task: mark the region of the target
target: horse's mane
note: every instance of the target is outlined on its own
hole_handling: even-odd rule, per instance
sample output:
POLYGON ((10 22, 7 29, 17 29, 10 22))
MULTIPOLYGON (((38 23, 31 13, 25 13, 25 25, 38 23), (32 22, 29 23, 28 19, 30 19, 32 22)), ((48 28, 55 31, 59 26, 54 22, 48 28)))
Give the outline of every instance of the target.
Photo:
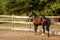
POLYGON ((36 16, 38 16, 34 13, 36 12, 32 12, 33 15, 36 16))

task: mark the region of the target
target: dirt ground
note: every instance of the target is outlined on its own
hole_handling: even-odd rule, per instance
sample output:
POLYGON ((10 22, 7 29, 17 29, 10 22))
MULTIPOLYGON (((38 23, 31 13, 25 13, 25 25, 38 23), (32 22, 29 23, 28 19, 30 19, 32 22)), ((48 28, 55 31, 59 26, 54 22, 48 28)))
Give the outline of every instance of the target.
POLYGON ((36 36, 33 32, 23 31, 14 31, 8 30, 10 31, 4 30, 0 30, 0 40, 60 40, 60 36, 52 35, 50 35, 49 39, 47 36, 47 34, 46 34, 42 37, 41 33, 38 32, 36 36))

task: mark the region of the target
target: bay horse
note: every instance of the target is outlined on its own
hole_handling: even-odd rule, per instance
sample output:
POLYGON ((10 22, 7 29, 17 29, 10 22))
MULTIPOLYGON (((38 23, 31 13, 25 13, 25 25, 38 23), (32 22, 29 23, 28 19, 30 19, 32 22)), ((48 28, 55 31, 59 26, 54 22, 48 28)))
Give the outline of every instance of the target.
POLYGON ((48 32, 48 38, 49 36, 49 32, 50 22, 49 18, 47 18, 44 16, 40 17, 38 16, 33 12, 29 12, 29 18, 32 17, 33 19, 34 29, 34 33, 36 33, 39 25, 42 25, 43 33, 44 35, 45 31, 45 26, 46 28, 46 29, 48 32))

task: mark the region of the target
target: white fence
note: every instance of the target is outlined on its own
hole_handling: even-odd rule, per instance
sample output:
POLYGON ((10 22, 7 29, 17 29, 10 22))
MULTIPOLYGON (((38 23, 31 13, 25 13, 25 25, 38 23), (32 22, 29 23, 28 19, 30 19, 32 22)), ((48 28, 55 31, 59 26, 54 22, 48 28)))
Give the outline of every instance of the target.
POLYGON ((29 17, 25 16, 17 16, 11 15, 13 16, 5 15, 0 15, 0 17, 5 18, 11 18, 11 21, 7 20, 8 21, 0 21, 1 22, 6 22, 15 23, 19 23, 30 24, 30 22, 25 22, 17 21, 19 22, 15 21, 14 22, 14 18, 20 18, 25 19, 29 19, 29 17))
MULTIPOLYGON (((28 24, 32 24, 32 22, 25 22, 17 21, 19 22, 15 21, 14 22, 14 18, 18 18, 19 19, 20 18, 25 19, 29 19, 29 17, 27 16, 21 16, 9 15, 0 15, 1 18, 11 18, 11 21, 7 20, 8 21, 0 21, 1 22, 6 22, 15 23, 19 23, 28 24)), ((60 18, 60 16, 46 16, 47 18, 60 18)), ((60 25, 60 22, 53 22, 53 24, 57 24, 60 25)), ((52 20, 54 19, 50 19, 52 20)))

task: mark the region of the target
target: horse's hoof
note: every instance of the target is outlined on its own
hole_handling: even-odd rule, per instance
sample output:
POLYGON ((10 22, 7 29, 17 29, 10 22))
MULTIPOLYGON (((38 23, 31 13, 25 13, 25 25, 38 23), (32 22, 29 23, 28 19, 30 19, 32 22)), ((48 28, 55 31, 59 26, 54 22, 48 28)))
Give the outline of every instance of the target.
POLYGON ((44 33, 42 33, 42 36, 44 36, 44 33))

